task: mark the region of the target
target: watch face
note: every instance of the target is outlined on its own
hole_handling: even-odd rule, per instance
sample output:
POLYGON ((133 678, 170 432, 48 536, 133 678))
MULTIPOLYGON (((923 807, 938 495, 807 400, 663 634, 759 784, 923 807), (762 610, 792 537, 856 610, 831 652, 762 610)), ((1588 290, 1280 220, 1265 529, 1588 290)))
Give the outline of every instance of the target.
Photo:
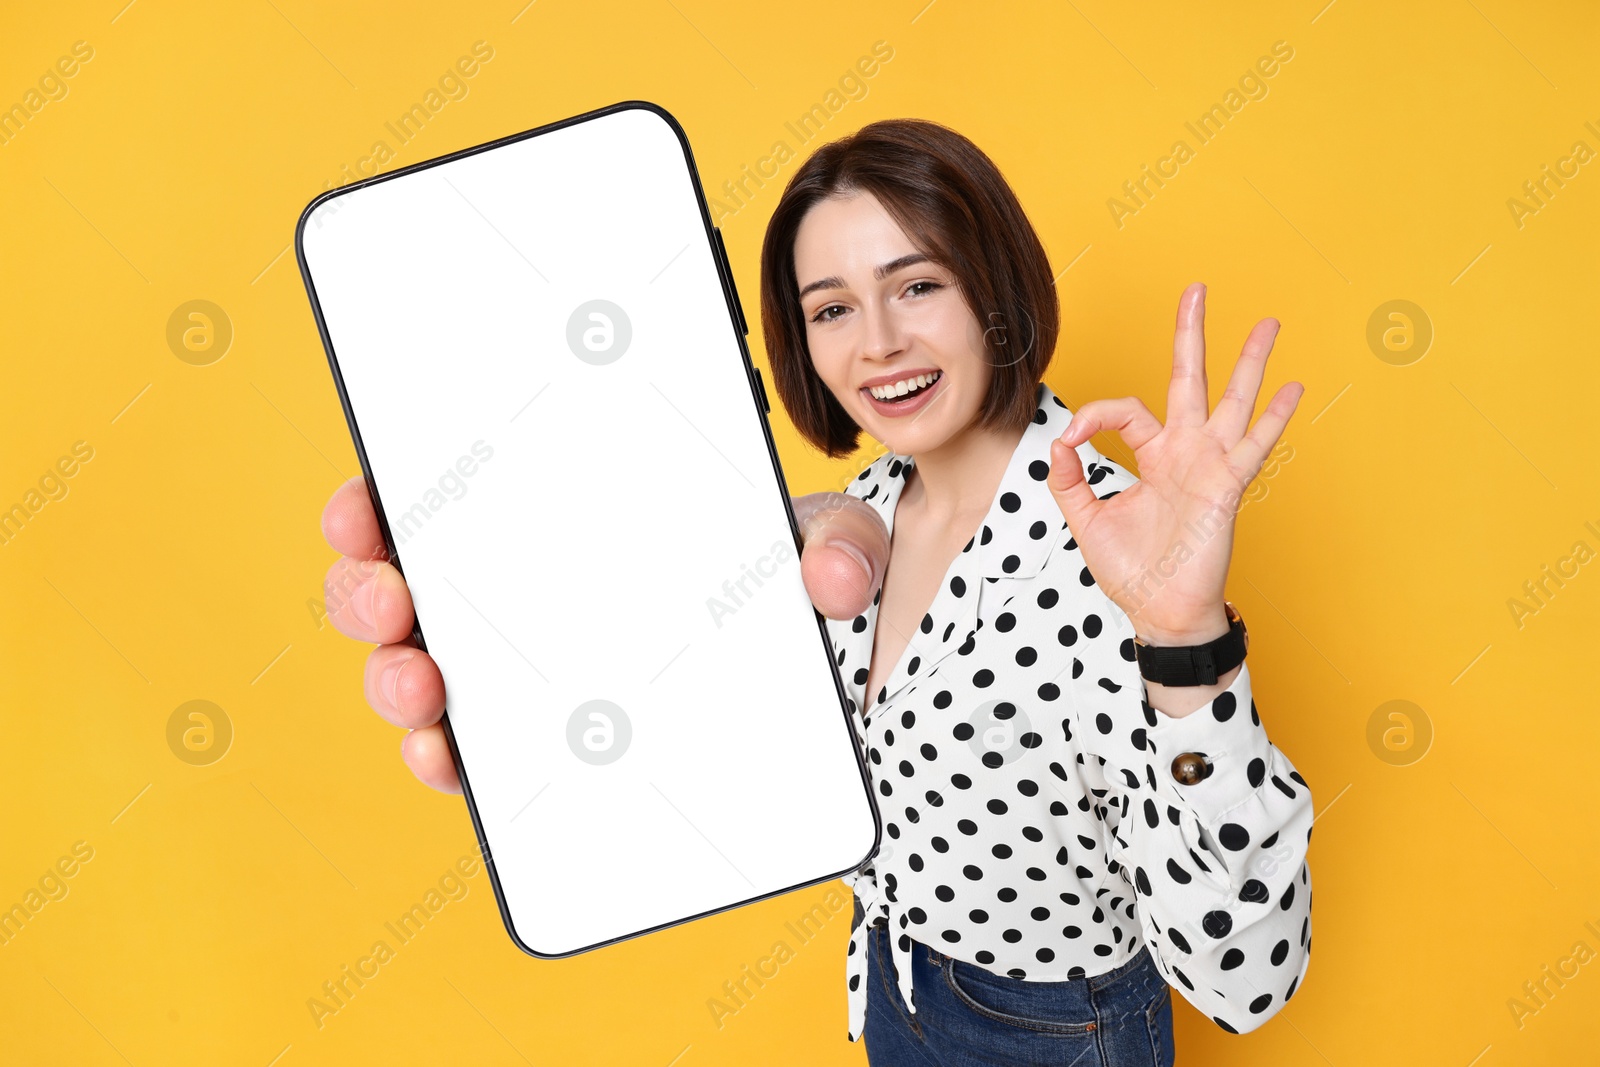
POLYGON ((1242 643, 1245 650, 1248 651, 1249 638, 1248 631, 1244 624, 1242 617, 1235 606, 1230 601, 1225 601, 1225 610, 1230 624, 1237 622, 1241 630, 1242 643))

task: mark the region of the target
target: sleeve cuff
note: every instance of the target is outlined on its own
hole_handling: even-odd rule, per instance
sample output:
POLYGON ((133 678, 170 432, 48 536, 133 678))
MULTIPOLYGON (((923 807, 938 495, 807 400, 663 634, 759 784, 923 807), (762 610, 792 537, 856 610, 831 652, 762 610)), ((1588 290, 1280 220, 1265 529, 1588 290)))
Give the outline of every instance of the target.
POLYGON ((1153 748, 1153 771, 1160 791, 1191 809, 1208 829, 1262 787, 1272 766, 1272 747, 1254 704, 1247 661, 1227 690, 1186 716, 1173 717, 1152 708, 1156 724, 1148 728, 1146 738, 1153 748), (1185 785, 1173 772, 1172 761, 1183 753, 1199 753, 1211 767, 1211 772, 1199 782, 1185 785))

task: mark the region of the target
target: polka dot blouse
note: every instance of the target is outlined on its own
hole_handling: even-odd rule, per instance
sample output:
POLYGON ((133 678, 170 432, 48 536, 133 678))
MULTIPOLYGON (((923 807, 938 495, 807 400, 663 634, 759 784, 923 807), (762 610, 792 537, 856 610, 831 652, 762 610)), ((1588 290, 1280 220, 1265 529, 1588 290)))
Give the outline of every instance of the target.
MULTIPOLYGON (((1146 946, 1169 984, 1225 1031, 1256 1029, 1291 997, 1309 965, 1311 888, 1306 857, 1314 811, 1309 786, 1284 754, 1270 743, 1252 700, 1247 660, 1229 689, 1187 717, 1173 718, 1151 708, 1134 657, 1131 622, 1095 583, 1046 484, 1050 446, 1072 414, 1048 386, 1040 383, 1035 416, 1009 463, 989 514, 955 560, 885 685, 865 695, 880 595, 861 617, 827 622, 859 743, 867 759, 886 834, 878 854, 845 877, 866 911, 848 947, 849 1038, 858 1040, 865 1017, 866 924, 881 916, 890 924, 902 999, 916 1012, 909 944, 913 937, 953 957, 1023 980, 1062 981, 1112 971, 1146 946), (1174 756, 1200 753, 1212 771, 1191 785, 1174 778, 1174 756)), ((890 452, 869 465, 845 490, 875 506, 892 533, 896 504, 915 459, 890 452)), ((1084 443, 1077 447, 1091 485, 1102 500, 1134 484, 1134 476, 1084 443)))

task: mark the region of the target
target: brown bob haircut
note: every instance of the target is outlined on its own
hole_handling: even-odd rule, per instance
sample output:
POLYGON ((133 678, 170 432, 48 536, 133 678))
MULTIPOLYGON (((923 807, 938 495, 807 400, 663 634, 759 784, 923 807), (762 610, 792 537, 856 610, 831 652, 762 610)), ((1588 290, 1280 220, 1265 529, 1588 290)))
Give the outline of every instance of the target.
POLYGON ((855 451, 861 431, 818 376, 810 358, 793 252, 799 226, 810 209, 825 198, 871 192, 922 253, 953 274, 965 300, 984 331, 985 354, 994 371, 979 423, 992 428, 1018 428, 1033 418, 1038 384, 1053 355, 1059 327, 1059 303, 1046 251, 1015 195, 995 164, 973 142, 948 127, 924 119, 881 120, 817 149, 789 181, 766 229, 762 250, 760 296, 762 326, 778 395, 802 436, 832 458, 855 451))

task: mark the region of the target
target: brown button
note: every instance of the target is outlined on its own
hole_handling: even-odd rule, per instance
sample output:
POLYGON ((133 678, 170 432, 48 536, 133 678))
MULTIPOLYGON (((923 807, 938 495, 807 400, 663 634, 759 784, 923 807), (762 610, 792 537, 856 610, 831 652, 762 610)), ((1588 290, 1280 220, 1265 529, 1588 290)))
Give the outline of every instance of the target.
POLYGON ((1185 752, 1174 758, 1171 766, 1173 777, 1182 784, 1193 785, 1209 776, 1213 769, 1201 753, 1185 752))

